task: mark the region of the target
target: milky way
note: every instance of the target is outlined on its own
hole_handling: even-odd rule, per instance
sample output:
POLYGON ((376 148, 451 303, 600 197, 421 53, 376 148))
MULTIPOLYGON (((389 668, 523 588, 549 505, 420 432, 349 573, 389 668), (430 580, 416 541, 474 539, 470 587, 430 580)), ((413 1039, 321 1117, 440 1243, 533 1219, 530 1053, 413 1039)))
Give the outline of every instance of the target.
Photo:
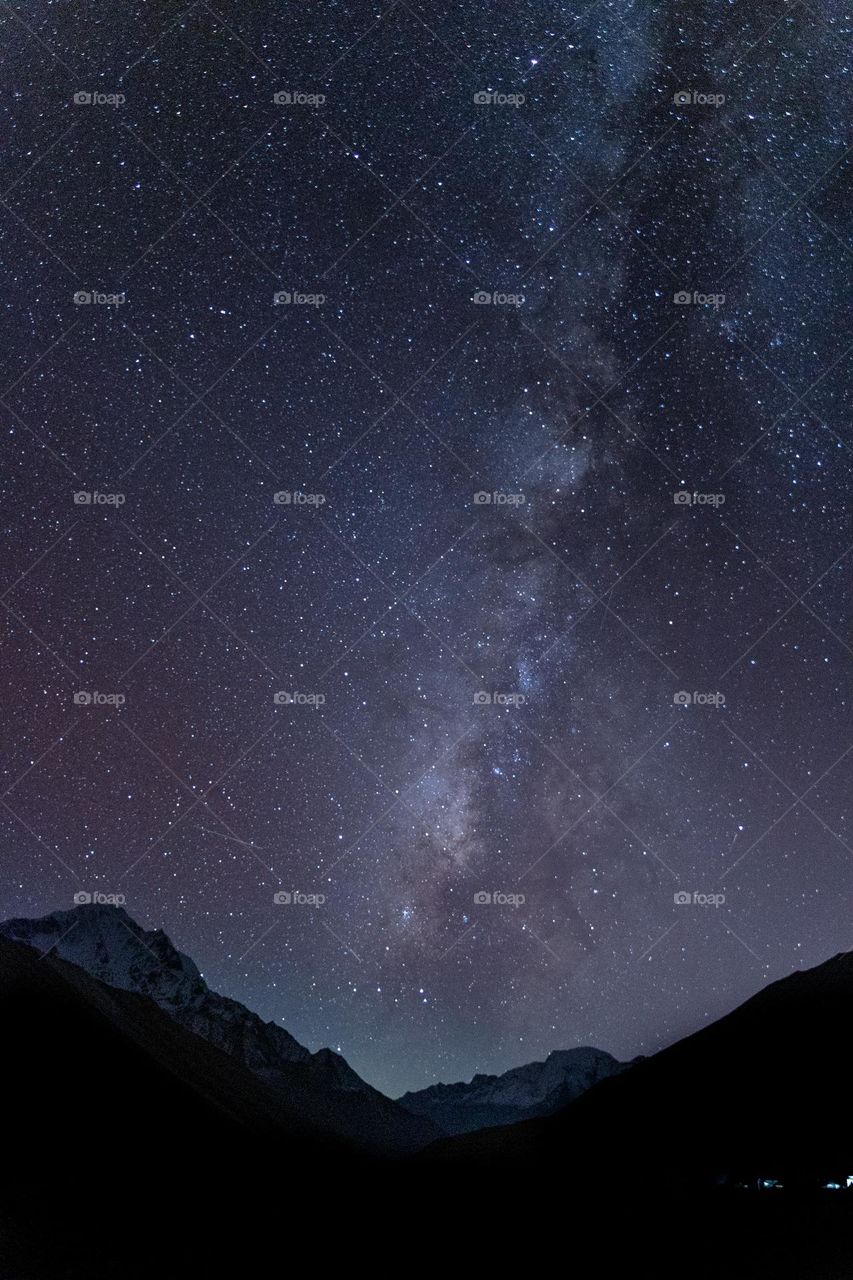
POLYGON ((583 1042, 631 1057, 697 1028, 774 978, 850 946, 848 621, 851 367, 851 18, 837 0, 676 3, 366 4, 2 2, 4 156, 0 168, 0 420, 3 430, 3 916, 68 908, 78 893, 121 895, 139 923, 164 929, 216 987, 281 1023, 312 1049, 329 1043, 388 1092, 501 1069, 583 1042))

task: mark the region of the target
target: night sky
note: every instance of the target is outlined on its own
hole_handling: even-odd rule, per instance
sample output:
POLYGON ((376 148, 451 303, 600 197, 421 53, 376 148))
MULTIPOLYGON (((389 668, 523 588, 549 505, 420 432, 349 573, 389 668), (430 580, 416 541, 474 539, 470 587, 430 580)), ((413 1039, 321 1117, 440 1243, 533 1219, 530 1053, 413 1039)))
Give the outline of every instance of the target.
POLYGON ((630 1058, 700 1027, 775 978, 853 946, 848 620, 853 342, 852 12, 845 0, 660 3, 334 3, 0 1, 2 157, 0 161, 0 423, 2 427, 2 917, 70 908, 77 892, 124 895, 129 914, 193 956, 210 984, 284 1026, 312 1049, 329 1044, 389 1093, 505 1068, 583 1043, 630 1058))

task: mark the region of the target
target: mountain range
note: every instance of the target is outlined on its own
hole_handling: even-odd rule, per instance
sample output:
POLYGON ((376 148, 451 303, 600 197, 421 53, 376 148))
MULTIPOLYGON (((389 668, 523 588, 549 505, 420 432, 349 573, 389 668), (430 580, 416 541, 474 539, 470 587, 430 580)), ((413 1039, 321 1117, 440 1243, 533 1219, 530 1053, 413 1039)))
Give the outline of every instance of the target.
MULTIPOLYGON (((569 1050, 499 1075, 417 1091, 394 1102, 364 1083, 337 1054, 307 1051, 288 1033, 209 989, 197 969, 160 931, 145 931, 120 909, 84 906, 37 920, 12 920, 0 926, 0 1031, 3 1047, 2 1127, 5 1159, 0 1166, 0 1280, 147 1280, 151 1275, 272 1274, 295 1261, 297 1247, 345 1267, 358 1240, 372 1252, 403 1229, 405 1246, 439 1266, 463 1229, 479 1261, 504 1264, 513 1247, 530 1257, 530 1230, 574 1253, 591 1241, 600 1265, 634 1275, 650 1222, 662 1221, 675 1240, 679 1265, 694 1277, 789 1276, 850 1280, 853 1237, 846 1180, 853 1175, 853 1129, 847 1068, 847 1026, 853 1003, 853 953, 770 984, 731 1014, 651 1057, 625 1065, 596 1049, 569 1050)), ((661 1275, 659 1231, 643 1266, 661 1275)))
POLYGON ((0 923, 0 935, 80 967, 100 983, 150 999, 182 1027, 234 1059, 264 1083, 298 1103, 301 1117, 311 1117, 320 1127, 383 1152, 414 1150, 442 1134, 427 1118, 409 1112, 363 1081, 342 1057, 327 1048, 311 1053, 283 1028, 262 1018, 235 1000, 210 990, 193 961, 177 949, 162 930, 145 930, 121 907, 88 903, 38 919, 17 918, 0 923))
POLYGON ((476 1074, 468 1083, 438 1084, 402 1095, 397 1101, 412 1113, 426 1117, 448 1135, 466 1133, 485 1128, 513 1124, 523 1120, 550 1115, 560 1110, 600 1081, 625 1070, 631 1063, 621 1063, 607 1052, 589 1047, 580 1047, 572 1050, 553 1051, 545 1061, 528 1063, 498 1075, 476 1074))

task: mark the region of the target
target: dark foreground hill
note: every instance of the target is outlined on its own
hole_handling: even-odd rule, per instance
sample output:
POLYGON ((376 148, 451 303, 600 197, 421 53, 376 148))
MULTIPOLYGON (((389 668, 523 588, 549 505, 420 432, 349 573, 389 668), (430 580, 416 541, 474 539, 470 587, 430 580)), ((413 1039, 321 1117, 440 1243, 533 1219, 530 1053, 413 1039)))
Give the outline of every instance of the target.
POLYGON ((363 1081, 342 1057, 326 1048, 312 1054, 281 1026, 266 1021, 237 1001, 210 990, 192 959, 177 949, 162 930, 145 930, 120 906, 84 904, 37 919, 18 918, 0 922, 0 935, 71 963, 110 988, 146 996, 186 1030, 227 1054, 289 1103, 299 1121, 386 1153, 415 1151, 442 1134, 427 1118, 412 1114, 363 1081))
POLYGON ((147 996, 106 986, 78 967, 0 936, 0 1031, 4 1069, 0 1108, 0 1280, 131 1280, 246 1275, 262 1280, 298 1269, 396 1267, 413 1257, 421 1270, 453 1266, 593 1269, 607 1274, 739 1279, 851 1280, 853 1276, 853 1197, 821 1190, 821 1181, 844 1176, 851 1149, 845 1048, 853 995, 849 956, 771 986, 726 1019, 619 1076, 600 1082, 557 1116, 438 1143, 417 1156, 381 1156, 331 1131, 316 1093, 269 1083, 228 1053, 184 1027, 147 996), (758 1174, 786 1183, 784 1191, 740 1190, 758 1174))
POLYGON ((488 1169, 491 1178, 511 1169, 530 1181, 571 1154, 570 1182, 594 1180, 605 1186, 638 1187, 645 1184, 672 1189, 750 1186, 760 1178, 781 1182, 785 1191, 810 1192, 853 1176, 853 1114, 848 1063, 853 999, 853 953, 841 953, 815 969, 798 972, 767 987, 729 1015, 626 1071, 601 1082, 556 1116, 453 1138, 428 1149, 422 1159, 488 1169))

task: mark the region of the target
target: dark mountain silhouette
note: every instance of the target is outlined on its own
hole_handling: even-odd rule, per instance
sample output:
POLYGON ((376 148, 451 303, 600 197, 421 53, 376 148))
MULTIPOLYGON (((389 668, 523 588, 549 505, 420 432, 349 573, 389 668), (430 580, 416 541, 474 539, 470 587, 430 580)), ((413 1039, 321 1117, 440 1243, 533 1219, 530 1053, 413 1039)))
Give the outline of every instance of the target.
POLYGON ((649 1182, 663 1190, 755 1185, 757 1178, 777 1179, 789 1190, 816 1191, 826 1182, 844 1183, 853 1172, 853 1111, 849 1081, 849 1027, 853 1004, 853 953, 841 953, 817 968, 798 972, 772 984, 721 1020, 619 1074, 600 1082, 557 1115, 449 1139, 423 1152, 422 1160, 486 1169, 490 1178, 505 1176, 507 1169, 531 1179, 543 1178, 571 1152, 571 1168, 563 1171, 568 1182, 635 1185, 649 1182))
POLYGON ((604 1051, 588 1047, 552 1052, 545 1061, 529 1063, 498 1075, 476 1074, 469 1083, 438 1084, 402 1095, 397 1101, 413 1113, 427 1117, 448 1135, 472 1132, 483 1128, 513 1124, 526 1119, 550 1115, 562 1109, 599 1081, 626 1069, 630 1064, 622 1063, 604 1051))
POLYGON ((302 1120, 371 1148, 388 1152, 413 1150, 433 1140, 440 1133, 427 1118, 416 1117, 361 1080, 341 1056, 325 1048, 313 1054, 275 1023, 267 1022, 238 1002, 210 990, 191 959, 176 949, 162 930, 146 931, 120 907, 88 904, 33 920, 21 918, 0 922, 0 936, 27 944, 40 952, 76 965, 109 987, 146 996, 189 1032, 222 1050, 283 1096, 302 1120))
POLYGON ((212 1250, 227 1222, 244 1231, 256 1212, 274 1222, 274 1203, 285 1202, 296 1219, 309 1213, 318 1187, 363 1176, 371 1161, 364 1152, 330 1132, 340 1118, 334 1103, 307 1085, 289 1091, 267 1084, 226 1053, 185 1030, 149 998, 98 983, 81 968, 0 937, 0 1021, 3 1049, 2 1127, 5 1157, 0 1168, 0 1275, 5 1280, 150 1276, 151 1253, 164 1260, 162 1275, 191 1274, 190 1261, 212 1250), (170 1255, 171 1237, 182 1223, 187 1235, 170 1255))
POLYGON ((414 1249, 422 1266, 446 1265, 447 1250, 480 1266, 546 1264, 558 1247, 618 1274, 681 1274, 725 1280, 761 1276, 846 1280, 853 1274, 853 1199, 820 1189, 824 1180, 845 1180, 851 1149, 846 1022, 853 1004, 853 957, 846 955, 772 985, 716 1025, 595 1085, 556 1115, 437 1142, 413 1157, 377 1153, 394 1146, 383 1134, 387 1111, 371 1111, 373 1091, 323 1085, 300 1055, 269 1078, 165 1012, 150 996, 101 982, 79 966, 0 936, 0 1016, 5 1084, 0 1100, 5 1159, 0 1164, 0 1279, 5 1280, 140 1280, 162 1275, 274 1274, 307 1258, 345 1267, 360 1258, 395 1260, 414 1249), (784 1192, 738 1190, 760 1176, 782 1180, 784 1192))

